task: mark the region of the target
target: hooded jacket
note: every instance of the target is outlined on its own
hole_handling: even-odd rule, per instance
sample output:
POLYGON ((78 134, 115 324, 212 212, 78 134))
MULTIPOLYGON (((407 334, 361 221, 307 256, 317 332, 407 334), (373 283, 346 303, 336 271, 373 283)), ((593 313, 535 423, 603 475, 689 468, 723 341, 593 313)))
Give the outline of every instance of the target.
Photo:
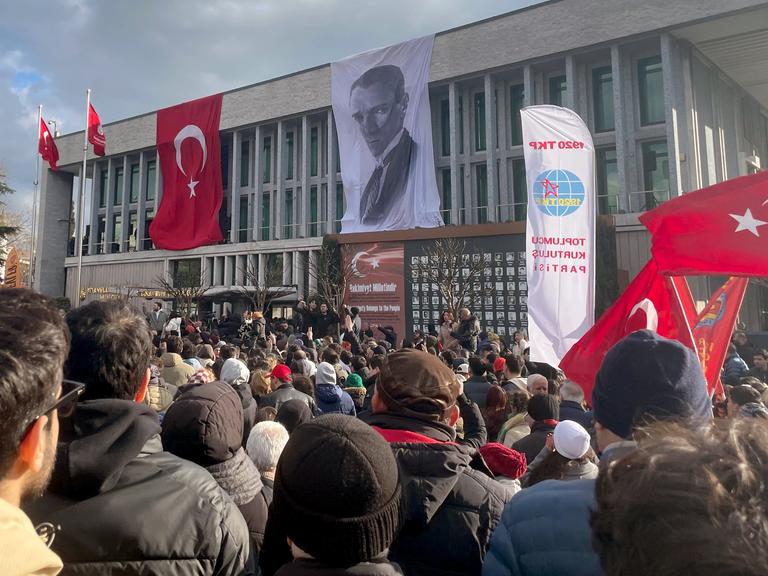
POLYGON ((249 383, 250 377, 250 372, 245 364, 240 360, 233 358, 229 358, 223 363, 220 375, 220 379, 228 384, 234 389, 241 401, 243 412, 243 430, 242 445, 245 446, 251 430, 256 422, 256 415, 258 408, 257 402, 255 400, 249 383))
POLYGON ((119 572, 178 576, 187 574, 240 575, 249 557, 248 529, 239 511, 206 470, 161 450, 158 419, 150 407, 126 400, 96 399, 80 403, 71 419, 62 421, 61 437, 52 481, 46 496, 30 504, 27 512, 35 524, 48 522, 57 529, 51 546, 64 562, 63 575, 100 575, 119 572))
POLYGON ((315 393, 317 405, 322 414, 336 413, 340 413, 353 416, 357 416, 354 402, 348 393, 344 391, 336 384, 316 384, 315 393))
POLYGON ((177 387, 181 386, 187 383, 188 379, 194 374, 195 370, 192 366, 184 362, 179 354, 175 353, 166 353, 162 355, 163 369, 161 375, 162 379, 167 383, 177 387))

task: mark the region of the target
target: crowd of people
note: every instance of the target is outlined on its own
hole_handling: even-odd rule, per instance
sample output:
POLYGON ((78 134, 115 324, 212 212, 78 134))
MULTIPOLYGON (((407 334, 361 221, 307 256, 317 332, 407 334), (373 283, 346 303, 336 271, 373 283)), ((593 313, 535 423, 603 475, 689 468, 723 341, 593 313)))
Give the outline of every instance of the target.
POLYGON ((519 330, 509 342, 482 329, 469 309, 444 313, 440 326, 401 340, 390 326, 366 326, 357 309, 334 311, 325 304, 300 302, 290 323, 250 312, 230 331, 165 313, 159 304, 146 316, 120 301, 92 302, 62 315, 49 299, 25 289, 0 289, 0 575, 36 574, 355 575, 758 575, 768 566, 768 397, 766 352, 751 348, 745 334, 737 332, 723 372, 726 397, 710 398, 697 355, 679 343, 645 330, 634 332, 612 347, 602 364, 588 406, 582 387, 552 366, 530 361, 526 334, 519 330))

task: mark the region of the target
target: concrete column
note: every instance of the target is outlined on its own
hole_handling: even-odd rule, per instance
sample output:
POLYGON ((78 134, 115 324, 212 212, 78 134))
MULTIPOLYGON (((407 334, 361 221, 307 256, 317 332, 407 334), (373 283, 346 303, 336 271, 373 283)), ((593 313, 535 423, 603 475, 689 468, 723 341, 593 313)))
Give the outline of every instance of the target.
POLYGON ((257 241, 261 241, 261 223, 262 215, 263 173, 261 168, 262 160, 262 148, 263 144, 262 139, 262 131, 260 126, 256 126, 254 130, 254 171, 253 169, 255 197, 252 213, 254 220, 252 240, 257 241))
POLYGON ((564 104, 564 106, 580 114, 577 103, 577 78, 575 57, 571 54, 565 56, 565 63, 566 81, 567 89, 564 104))
POLYGON ((297 251, 293 253, 292 264, 292 284, 297 284, 297 293, 299 294, 303 293, 304 285, 304 268, 303 255, 306 253, 297 251))
POLYGON ((108 162, 107 193, 106 199, 107 199, 105 215, 105 226, 104 243, 102 249, 104 254, 109 253, 110 241, 112 234, 112 219, 114 208, 114 195, 113 184, 115 177, 114 163, 119 160, 115 159, 110 159, 108 162))
POLYGON ((128 228, 127 223, 129 212, 129 200, 130 178, 130 165, 128 155, 123 156, 123 172, 122 195, 122 204, 120 208, 121 219, 122 221, 120 238, 115 239, 120 243, 118 251, 123 252, 127 251, 127 246, 128 228))
POLYGON ((283 236, 282 232, 283 218, 284 184, 283 153, 285 136, 284 121, 278 121, 277 126, 277 133, 275 146, 276 156, 276 167, 275 178, 277 190, 273 196, 270 209, 274 215, 274 222, 272 224, 275 239, 281 239, 283 236))
POLYGON ((488 222, 494 222, 496 219, 496 208, 499 204, 498 199, 498 191, 496 175, 497 171, 496 156, 496 121, 495 82, 492 74, 486 74, 484 78, 485 116, 486 146, 487 184, 487 204, 486 215, 488 222))
POLYGON ((508 87, 504 82, 500 82, 497 86, 497 117, 496 121, 498 126, 497 157, 499 161, 497 168, 499 173, 498 207, 494 212, 497 221, 505 222, 511 219, 511 213, 510 206, 507 161, 508 148, 507 139, 507 129, 509 125, 508 87))
POLYGON ((97 241, 96 236, 97 232, 98 214, 99 209, 98 205, 98 201, 100 182, 100 174, 103 169, 103 162, 95 161, 93 168, 93 184, 91 198, 90 223, 90 231, 88 245, 87 254, 95 254, 95 248, 97 241))
POLYGON ((154 207, 155 215, 157 214, 159 207, 163 191, 162 187, 163 183, 159 154, 156 154, 155 157, 155 194, 154 207))
POLYGON ((298 225, 298 237, 306 238, 307 234, 307 224, 309 220, 309 192, 310 188, 309 175, 310 174, 309 167, 310 145, 308 116, 306 114, 302 116, 301 131, 301 194, 294 193, 294 203, 297 210, 297 217, 294 222, 298 225))
POLYGON ((292 284, 292 277, 291 279, 292 271, 292 252, 285 251, 283 252, 282 271, 282 285, 288 285, 292 284))
MULTIPOLYGON (((684 139, 684 133, 681 134, 680 123, 685 123, 684 102, 683 98, 682 73, 678 52, 674 41, 669 33, 663 33, 661 37, 661 52, 664 92, 666 131, 669 158, 670 198, 680 196, 684 192, 683 185, 683 167, 681 163, 681 135, 684 139)), ((713 94, 712 101, 717 99, 713 94)))
POLYGON ((470 128, 470 116, 472 112, 471 92, 467 89, 462 90, 463 108, 463 116, 462 120, 464 140, 463 144, 464 154, 463 158, 464 170, 464 181, 459 185, 463 185, 464 193, 464 224, 471 224, 475 222, 473 206, 472 185, 472 167, 470 161, 472 153, 472 136, 470 128))
POLYGON ((213 278, 212 285, 219 286, 223 284, 221 280, 222 276, 222 267, 223 263, 221 257, 215 256, 213 259, 213 265, 212 276, 213 278))
POLYGON ((224 258, 224 271, 223 286, 227 287, 232 285, 233 274, 234 260, 233 256, 226 255, 224 258))
POLYGON ((532 65, 528 64, 523 67, 524 100, 524 105, 525 107, 533 105, 534 101, 534 87, 533 70, 532 65))
MULTIPOLYGON (((67 253, 69 234, 69 222, 71 211, 71 196, 74 178, 73 174, 62 171, 53 172, 44 162, 40 186, 38 225, 37 229, 38 239, 36 247, 37 251, 34 289, 48 296, 55 297, 64 296, 66 275, 64 264, 67 253)), ((75 294, 69 294, 73 306, 79 305, 75 294)), ((71 267, 72 273, 76 274, 76 269, 71 267)))
POLYGON ((457 116, 458 112, 458 104, 457 87, 456 82, 451 82, 448 89, 449 99, 449 123, 450 145, 450 168, 451 190, 451 206, 450 223, 456 226, 459 222, 459 211, 460 201, 459 197, 460 185, 459 179, 458 156, 459 147, 458 134, 459 133, 457 116))
POLYGON ((625 83, 625 71, 622 65, 622 53, 619 45, 614 44, 610 48, 612 76, 612 83, 614 110, 614 119, 619 189, 620 195, 618 199, 620 211, 623 209, 629 212, 629 180, 627 170, 627 150, 628 146, 627 139, 627 133, 632 131, 632 124, 627 125, 628 115, 625 109, 622 90, 625 83))
POLYGON ((318 251, 314 250, 310 250, 308 256, 308 263, 310 272, 309 277, 309 285, 305 294, 305 298, 309 298, 309 295, 315 293, 317 290, 317 279, 313 273, 316 269, 318 256, 318 251))
POLYGON ((242 139, 239 132, 235 130, 232 135, 232 151, 230 155, 232 159, 231 168, 231 176, 229 181, 230 197, 230 242, 235 243, 239 241, 239 229, 240 225, 239 218, 240 188, 240 148, 242 139))
POLYGON ((248 254, 244 255, 235 255, 234 259, 235 269, 235 285, 240 286, 245 285, 245 273, 247 266, 248 258, 248 254))
MULTIPOLYGON (((335 133, 333 112, 330 108, 327 113, 327 123, 328 127, 327 141, 328 153, 327 152, 328 165, 327 205, 321 208, 324 210, 326 223, 325 228, 325 233, 331 234, 335 233, 336 197, 336 174, 335 133)), ((322 227, 319 233, 323 234, 322 227)), ((320 187, 317 192, 320 194, 320 187)))
POLYGON ((143 250, 143 235, 146 219, 146 192, 147 184, 146 180, 147 168, 147 152, 143 151, 139 153, 139 177, 140 181, 139 190, 139 199, 137 213, 136 250, 143 250))
POLYGON ((257 255, 258 261, 258 281, 261 286, 263 286, 266 278, 266 273, 267 255, 264 253, 260 253, 257 255))

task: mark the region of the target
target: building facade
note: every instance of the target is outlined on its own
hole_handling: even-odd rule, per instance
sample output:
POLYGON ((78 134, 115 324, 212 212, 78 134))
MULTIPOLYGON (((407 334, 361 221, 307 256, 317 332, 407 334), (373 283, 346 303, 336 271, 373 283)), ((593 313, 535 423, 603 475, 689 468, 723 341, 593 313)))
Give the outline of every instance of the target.
MULTIPOLYGON (((620 284, 626 284, 649 258, 649 237, 638 221, 639 214, 675 196, 766 167, 768 156, 768 3, 746 0, 725 3, 707 0, 651 1, 640 4, 626 0, 556 0, 437 34, 430 69, 430 90, 436 173, 444 221, 450 226, 525 221, 526 187, 519 109, 532 104, 555 104, 574 109, 590 127, 596 148, 598 211, 615 217, 620 284)), ((86 174, 94 182, 87 200, 81 295, 88 297, 108 287, 153 287, 159 275, 199 274, 221 295, 247 283, 249 270, 263 278, 277 271, 284 285, 295 285, 298 295, 315 289, 309 270, 325 234, 338 233, 345 206, 333 115, 330 105, 330 65, 326 65, 224 93, 220 128, 222 169, 225 198, 219 218, 227 242, 178 253, 154 249, 147 231, 161 201, 162 179, 155 151, 155 112, 104 126, 110 157, 89 159, 86 174)), ((77 302, 73 206, 82 156, 82 132, 58 138, 60 172, 44 171, 40 216, 41 239, 36 274, 38 289, 77 302)), ((751 287, 741 316, 751 330, 768 329, 768 298, 758 286, 751 287)), ((694 295, 705 300, 719 279, 693 280, 694 295)), ((214 301, 214 312, 228 305, 214 301)))

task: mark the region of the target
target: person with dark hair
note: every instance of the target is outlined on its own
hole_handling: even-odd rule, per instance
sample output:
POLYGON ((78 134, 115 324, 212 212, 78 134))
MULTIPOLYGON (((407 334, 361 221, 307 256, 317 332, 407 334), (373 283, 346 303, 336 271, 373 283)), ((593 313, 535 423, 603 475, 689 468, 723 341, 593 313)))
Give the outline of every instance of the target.
POLYGON ((756 389, 749 385, 742 384, 737 386, 729 386, 726 388, 728 401, 727 408, 727 413, 729 418, 742 417, 750 417, 768 420, 768 410, 761 400, 761 395, 756 389))
POLYGON ((750 342, 746 333, 742 330, 736 330, 732 337, 732 342, 738 355, 745 361, 749 368, 752 368, 751 361, 752 363, 755 352, 755 346, 750 342))
MULTIPOLYGON (((592 395, 597 445, 601 453, 601 468, 636 449, 634 431, 650 421, 688 419, 697 425, 711 422, 712 410, 705 380, 697 354, 679 342, 667 339, 649 330, 639 330, 627 336, 608 351, 598 372, 592 395)), ((592 547, 589 523, 594 504, 595 480, 578 480, 569 482, 555 481, 543 482, 522 491, 510 502, 494 535, 483 571, 484 576, 518 575, 523 576, 559 575, 564 576, 601 575, 599 560, 592 547)))
POLYGON ((480 331, 480 324, 477 318, 472 314, 470 310, 466 308, 459 309, 459 323, 455 330, 450 335, 456 339, 462 349, 473 355, 477 350, 478 338, 480 331))
POLYGON ((254 426, 260 422, 269 421, 275 421, 277 413, 276 409, 270 406, 260 408, 257 410, 255 422, 254 426))
POLYGON ((316 338, 323 338, 335 333, 336 328, 341 321, 339 314, 335 311, 330 309, 327 303, 322 303, 319 308, 319 312, 314 319, 314 329, 313 333, 316 338))
POLYGON ((555 428, 554 433, 547 437, 546 446, 533 461, 529 463, 528 470, 522 481, 523 487, 529 487, 545 480, 566 480, 595 479, 598 474, 598 467, 589 457, 591 450, 589 433, 579 424, 573 421, 561 421, 555 428))
POLYGON ((733 386, 738 385, 741 378, 748 375, 749 368, 744 359, 738 353, 734 344, 730 343, 728 347, 728 351, 723 366, 723 373, 722 380, 723 384, 733 386))
POLYGON ((195 373, 195 368, 184 362, 181 356, 184 346, 182 339, 177 336, 167 336, 166 343, 167 352, 162 356, 163 364, 163 369, 161 375, 164 381, 174 386, 179 387, 187 383, 187 380, 195 373))
POLYGON ((486 366, 483 360, 476 356, 469 357, 469 367, 471 372, 471 376, 464 384, 464 392, 467 397, 478 405, 481 410, 485 409, 487 396, 491 386, 486 377, 486 366))
POLYGON ((152 311, 147 314, 147 320, 153 333, 157 335, 161 335, 165 326, 168 321, 168 313, 163 310, 161 301, 155 301, 152 306, 152 311))
POLYGON ((292 379, 292 383, 295 389, 309 396, 314 397, 315 393, 315 388, 311 378, 303 375, 294 375, 292 379))
POLYGON ((313 415, 305 403, 297 399, 289 400, 283 403, 277 413, 275 421, 281 424, 285 427, 289 434, 293 432, 298 426, 312 419, 313 415))
POLYGON ((517 441, 530 434, 530 428, 528 421, 527 407, 531 396, 530 396, 527 391, 517 390, 511 393, 507 392, 510 415, 499 431, 497 441, 505 446, 510 447, 517 441))
POLYGON ((354 335, 360 338, 362 332, 362 320, 360 316, 360 311, 358 307, 354 306, 350 308, 350 315, 352 319, 354 335))
POLYGON ((764 350, 758 350, 753 353, 752 362, 753 368, 748 372, 748 376, 755 378, 765 384, 768 384, 768 353, 764 350))
POLYGON ((512 449, 516 450, 525 454, 528 462, 533 462, 546 444, 547 437, 552 434, 558 422, 559 416, 559 405, 557 399, 551 395, 536 395, 529 400, 527 408, 530 427, 531 431, 529 435, 519 440, 512 445, 512 449))
MULTIPOLYGON (((485 406, 482 410, 483 417, 486 425, 488 438, 494 440, 497 438, 502 426, 506 421, 509 414, 509 405, 507 393, 499 386, 493 384, 488 391, 486 397, 485 406)), ((465 385, 465 394, 466 390, 467 382, 465 385)))
POLYGON ((299 399, 306 403, 312 413, 317 415, 319 412, 314 397, 306 393, 295 388, 292 382, 290 370, 288 367, 282 364, 278 364, 272 369, 271 382, 272 392, 266 396, 262 398, 261 407, 269 406, 273 407, 278 411, 283 403, 292 399, 299 399))
POLYGON ((51 300, 29 289, 0 289, 0 566, 4 574, 54 576, 62 569, 62 561, 37 534, 29 517, 20 509, 22 504, 41 495, 47 486, 54 468, 60 421, 71 412, 84 386, 80 383, 62 379, 62 372, 69 350, 69 331, 57 308, 51 300))
POLYGON ((596 483, 596 504, 591 521, 591 534, 605 576, 763 576, 768 565, 768 516, 765 505, 765 495, 768 491, 768 429, 764 423, 748 419, 718 420, 714 426, 663 423, 650 428, 636 450, 609 467, 602 469, 596 483))
POLYGON ((443 310, 441 317, 441 321, 439 329, 439 341, 445 352, 456 352, 460 347, 459 343, 453 335, 459 324, 454 321, 454 313, 450 310, 443 310))
POLYGON ((84 382, 87 388, 71 418, 63 424, 58 459, 48 493, 28 508, 33 521, 54 527, 50 546, 63 559, 66 574, 100 575, 118 570, 127 573, 186 573, 233 576, 241 574, 249 556, 249 532, 241 514, 209 474, 198 466, 163 451, 160 439, 160 427, 153 409, 141 403, 150 378, 149 361, 152 353, 150 329, 144 318, 119 301, 96 301, 72 310, 66 318, 73 340, 67 363, 67 376, 84 382))
POLYGON ((527 391, 527 380, 521 376, 524 365, 521 357, 510 354, 504 357, 503 378, 501 385, 507 392, 521 391, 527 391))

